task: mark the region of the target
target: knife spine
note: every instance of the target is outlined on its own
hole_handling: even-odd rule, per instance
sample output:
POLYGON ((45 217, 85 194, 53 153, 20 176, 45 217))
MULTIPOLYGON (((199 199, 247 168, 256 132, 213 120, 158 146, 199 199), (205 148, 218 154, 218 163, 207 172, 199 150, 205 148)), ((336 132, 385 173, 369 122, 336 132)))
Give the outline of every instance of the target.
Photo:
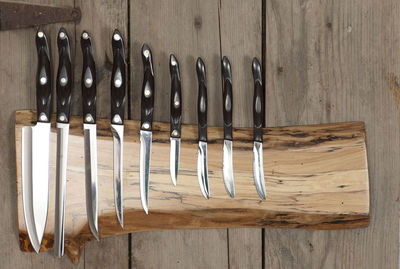
POLYGON ((261 142, 263 141, 263 132, 262 128, 264 120, 264 95, 262 81, 261 66, 257 58, 255 56, 252 63, 252 68, 254 83, 254 87, 253 110, 254 133, 254 141, 261 142))
POLYGON ((170 109, 170 137, 177 138, 181 138, 182 110, 181 84, 179 65, 178 61, 174 54, 170 54, 170 60, 169 67, 170 65, 171 86, 170 109))
POLYGON ((144 73, 144 77, 142 86, 141 105, 141 130, 146 131, 151 131, 152 129, 153 114, 154 108, 154 72, 152 60, 152 54, 150 49, 148 45, 144 44, 141 51, 142 53, 142 57, 144 73))
POLYGON ((198 80, 198 140, 200 141, 207 142, 207 95, 206 74, 206 70, 205 65, 202 59, 199 57, 197 60, 196 64, 196 68, 198 80))
POLYGON ((233 139, 232 130, 232 114, 233 104, 232 83, 232 79, 231 66, 229 60, 225 55, 222 60, 222 66, 221 64, 222 69, 223 87, 223 108, 224 130, 224 139, 228 140, 232 140, 233 139))
POLYGON ((124 44, 122 36, 120 32, 115 28, 112 38, 113 61, 113 65, 111 81, 111 119, 113 124, 123 125, 125 112, 124 111, 126 99, 126 64, 125 59, 124 44))

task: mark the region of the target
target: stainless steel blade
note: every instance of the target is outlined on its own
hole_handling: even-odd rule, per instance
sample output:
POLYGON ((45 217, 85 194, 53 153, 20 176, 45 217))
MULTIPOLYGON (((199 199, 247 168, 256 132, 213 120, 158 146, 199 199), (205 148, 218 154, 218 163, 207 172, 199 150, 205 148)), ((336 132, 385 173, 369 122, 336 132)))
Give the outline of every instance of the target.
POLYGON ((256 188, 257 191, 260 197, 264 200, 266 199, 266 192, 264 175, 263 164, 263 152, 262 143, 260 142, 254 141, 253 152, 253 167, 254 181, 256 188))
POLYGON ((66 187, 67 161, 68 146, 69 124, 63 123, 56 123, 57 131, 57 148, 56 171, 56 188, 55 211, 55 217, 54 240, 54 255, 61 258, 64 254, 64 235, 65 213, 66 187))
POLYGON ((149 176, 150 158, 151 154, 152 136, 152 132, 140 130, 140 144, 141 142, 140 151, 140 190, 142 206, 147 215, 148 213, 148 202, 149 180, 149 176))
POLYGON ((179 167, 180 151, 180 147, 181 139, 179 138, 170 137, 170 171, 171 179, 175 187, 176 185, 179 167))
POLYGON ((113 167, 114 189, 114 198, 116 214, 120 224, 122 228, 124 227, 123 220, 123 149, 124 129, 124 125, 112 124, 111 129, 113 136, 113 167))
POLYGON ((234 178, 233 173, 233 169, 232 148, 232 141, 230 140, 224 140, 223 151, 223 176, 225 187, 227 192, 231 198, 234 198, 235 194, 234 178))
POLYGON ((97 151, 96 128, 96 124, 84 124, 84 142, 85 164, 85 180, 86 200, 86 204, 87 216, 90 229, 95 238, 99 241, 98 224, 98 198, 97 175, 97 151))
POLYGON ((207 142, 199 141, 198 152, 197 171, 198 179, 201 191, 203 195, 206 199, 210 199, 210 194, 208 177, 207 156, 207 142))

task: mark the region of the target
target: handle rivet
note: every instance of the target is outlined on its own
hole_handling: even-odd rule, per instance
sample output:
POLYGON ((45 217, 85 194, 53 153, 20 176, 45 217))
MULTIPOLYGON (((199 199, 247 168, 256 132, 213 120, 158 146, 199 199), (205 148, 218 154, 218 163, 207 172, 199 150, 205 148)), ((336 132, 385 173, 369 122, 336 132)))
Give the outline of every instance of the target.
POLYGON ((121 38, 119 34, 114 34, 113 38, 115 41, 119 41, 121 38))
POLYGON ((64 77, 62 77, 61 76, 60 81, 61 86, 65 86, 67 83, 67 79, 64 77))
POLYGON ((87 114, 85 118, 85 121, 90 123, 94 121, 92 116, 89 114, 87 114))
POLYGON ((65 34, 64 32, 60 32, 59 37, 62 39, 64 39, 66 35, 65 34))
POLYGON ((48 120, 47 116, 43 113, 42 113, 39 118, 41 122, 42 121, 47 121, 48 120))
POLYGON ((144 50, 143 55, 147 58, 149 55, 150 54, 149 50, 145 49, 147 50, 144 50))
POLYGON ((85 31, 82 35, 83 40, 84 39, 88 39, 89 37, 88 33, 86 32, 85 31))
POLYGON ((91 78, 86 78, 85 82, 85 86, 87 87, 91 87, 92 83, 93 82, 91 78))
POLYGON ((173 130, 172 135, 174 136, 178 136, 178 131, 177 130, 173 130))
POLYGON ((151 94, 151 91, 149 89, 145 89, 144 94, 147 99, 151 94))
POLYGON ((122 119, 121 118, 117 113, 113 118, 112 122, 117 124, 121 124, 122 123, 122 119))
POLYGON ((59 118, 60 121, 63 122, 66 120, 65 116, 63 115, 62 114, 59 118))
POLYGON ((171 61, 171 65, 174 66, 178 65, 177 64, 177 63, 173 58, 171 61))
POLYGON ((45 77, 41 77, 40 79, 40 83, 41 85, 45 85, 47 82, 47 78, 45 77))
POLYGON ((178 108, 180 104, 180 102, 179 101, 175 101, 174 104, 175 107, 178 108))
POLYGON ((44 35, 45 34, 41 31, 40 30, 37 34, 39 38, 42 38, 44 35))
POLYGON ((149 123, 145 122, 142 126, 143 129, 149 129, 150 127, 149 123))
POLYGON ((122 85, 122 81, 120 79, 116 79, 114 82, 115 87, 118 88, 122 85))

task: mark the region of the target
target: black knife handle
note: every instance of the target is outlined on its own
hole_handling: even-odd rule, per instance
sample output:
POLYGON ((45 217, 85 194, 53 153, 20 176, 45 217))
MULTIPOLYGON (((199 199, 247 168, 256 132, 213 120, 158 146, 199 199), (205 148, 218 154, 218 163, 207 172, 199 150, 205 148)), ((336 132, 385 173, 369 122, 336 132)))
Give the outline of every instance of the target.
POLYGON ((206 69, 204 63, 200 57, 197 60, 196 64, 196 68, 198 80, 198 137, 199 141, 207 142, 207 97, 206 74, 206 69))
POLYGON ((123 125, 124 119, 124 111, 126 95, 126 64, 125 59, 124 44, 122 36, 120 32, 116 29, 113 34, 112 40, 113 58, 113 65, 111 81, 111 122, 114 124, 118 124, 123 125))
POLYGON ((172 53, 170 56, 170 60, 169 67, 170 65, 171 87, 170 110, 170 137, 181 138, 182 110, 181 84, 179 65, 179 62, 172 53))
POLYGON ((261 66, 257 58, 253 58, 252 67, 254 82, 254 87, 253 110, 254 132, 254 141, 261 142, 263 141, 263 131, 262 127, 264 119, 264 97, 262 81, 262 75, 261 66))
POLYGON ((38 57, 38 61, 36 79, 36 90, 37 112, 37 122, 50 122, 51 104, 51 77, 50 54, 47 38, 43 30, 39 28, 36 34, 36 44, 38 57))
POLYGON ((58 34, 57 41, 59 56, 59 64, 58 68, 56 85, 57 97, 57 122, 62 123, 69 123, 70 111, 71 97, 72 73, 71 59, 70 42, 68 35, 65 29, 61 28, 58 34))
POLYGON ((83 60, 83 64, 81 84, 82 90, 83 112, 83 122, 95 124, 96 122, 96 71, 95 67, 94 54, 91 38, 87 32, 83 31, 81 38, 81 45, 83 60))
POLYGON ((228 140, 232 140, 233 139, 232 132, 232 110, 233 104, 232 83, 232 79, 231 66, 229 60, 225 55, 222 60, 222 64, 221 66, 222 70, 223 88, 223 107, 224 129, 224 139, 228 140))
POLYGON ((142 47, 142 59, 144 68, 144 77, 142 86, 141 109, 141 130, 150 131, 152 130, 152 126, 154 106, 154 74, 151 51, 148 45, 144 44, 142 47))

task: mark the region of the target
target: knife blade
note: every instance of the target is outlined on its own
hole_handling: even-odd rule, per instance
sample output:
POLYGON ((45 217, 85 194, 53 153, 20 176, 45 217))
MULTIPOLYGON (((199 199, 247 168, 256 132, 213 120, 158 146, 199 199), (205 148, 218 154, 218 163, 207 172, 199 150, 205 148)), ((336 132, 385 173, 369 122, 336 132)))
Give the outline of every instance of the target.
POLYGON ((232 113, 233 105, 232 82, 232 77, 231 66, 228 58, 225 55, 222 60, 222 64, 223 92, 223 107, 224 129, 223 159, 223 177, 226 190, 230 197, 234 199, 235 193, 234 179, 233 172, 233 168, 232 145, 233 141, 232 128, 232 113))
POLYGON ((113 65, 111 81, 111 129, 113 136, 113 175, 115 208, 118 220, 122 228, 124 227, 123 220, 123 152, 124 130, 124 113, 126 89, 126 65, 125 60, 124 45, 121 33, 116 29, 113 34, 112 40, 113 56, 113 65))
POLYGON ((144 68, 144 77, 142 87, 141 110, 140 147, 140 186, 141 202, 144 210, 148 215, 149 170, 151 156, 152 134, 152 126, 154 106, 154 74, 151 51, 148 45, 144 44, 142 47, 142 59, 144 68))
POLYGON ((64 254, 64 235, 65 213, 66 189, 67 163, 68 146, 69 126, 71 95, 72 76, 71 65, 71 60, 70 43, 68 35, 65 29, 61 28, 58 34, 57 40, 59 55, 59 63, 56 82, 57 98, 57 117, 56 121, 57 135, 57 148, 56 171, 56 188, 55 211, 54 245, 54 255, 61 258, 64 254))
POLYGON ((206 69, 203 60, 199 57, 196 63, 196 68, 198 80, 198 108, 197 106, 198 114, 198 152, 197 171, 198 179, 201 191, 205 199, 209 199, 210 195, 208 175, 207 152, 207 97, 206 74, 206 69))
POLYGON ((97 175, 97 143, 96 138, 97 134, 96 121, 96 73, 93 48, 91 38, 87 32, 83 31, 81 38, 81 45, 83 60, 83 65, 81 83, 82 92, 83 110, 84 147, 85 163, 85 181, 86 203, 87 216, 90 230, 95 238, 99 241, 98 222, 98 198, 97 175))
POLYGON ((179 63, 174 54, 170 54, 170 66, 171 86, 170 109, 170 173, 172 181, 175 187, 176 185, 179 167, 180 150, 181 138, 181 130, 182 118, 181 114, 182 110, 181 85, 179 63))
POLYGON ((39 28, 36 34, 36 42, 38 61, 36 79, 37 124, 32 127, 28 126, 22 128, 22 190, 24 214, 27 231, 32 245, 35 251, 39 253, 47 219, 49 195, 49 163, 50 133, 51 125, 50 121, 51 101, 51 74, 50 53, 47 38, 43 30, 39 28))
POLYGON ((266 192, 264 175, 263 164, 263 149, 262 145, 263 139, 263 131, 262 127, 264 120, 264 95, 263 90, 261 70, 261 66, 257 58, 254 58, 252 64, 252 69, 254 81, 254 87, 253 110, 254 132, 253 157, 253 167, 254 181, 256 189, 260 197, 264 200, 266 199, 266 192))

